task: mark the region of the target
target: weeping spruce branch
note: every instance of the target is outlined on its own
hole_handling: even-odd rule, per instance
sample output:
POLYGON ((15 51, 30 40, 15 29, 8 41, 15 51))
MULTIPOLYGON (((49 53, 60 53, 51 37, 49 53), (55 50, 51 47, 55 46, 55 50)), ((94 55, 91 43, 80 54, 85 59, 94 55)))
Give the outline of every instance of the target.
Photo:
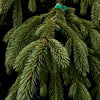
MULTIPOLYGON (((81 14, 85 14, 88 6, 92 6, 92 20, 90 21, 80 18, 74 14, 75 10, 74 8, 68 7, 67 8, 61 4, 56 5, 51 11, 45 14, 41 14, 37 16, 33 16, 22 23, 22 2, 19 0, 14 1, 10 0, 2 0, 0 4, 0 14, 5 15, 12 4, 14 4, 13 17, 13 28, 7 32, 3 40, 7 45, 6 55, 5 60, 5 65, 7 73, 11 74, 14 69, 18 74, 18 78, 17 76, 15 83, 11 87, 9 91, 8 96, 4 100, 36 100, 35 96, 36 94, 37 84, 41 85, 37 87, 41 90, 38 95, 44 97, 49 96, 49 100, 66 100, 65 95, 67 95, 63 90, 68 90, 68 98, 71 98, 73 100, 92 100, 93 98, 97 98, 94 100, 99 100, 100 96, 100 39, 100 35, 99 24, 98 22, 100 18, 99 13, 97 10, 99 6, 100 2, 96 0, 74 0, 75 3, 81 2, 81 14), (64 38, 65 43, 61 42, 55 38, 56 36, 60 36, 61 34, 64 38), (94 85, 90 78, 87 76, 91 75, 95 83, 95 87, 91 92, 89 88, 93 87, 94 85)), ((36 11, 36 0, 29 0, 28 9, 32 12, 36 11)), ((66 3, 67 0, 61 1, 57 0, 57 2, 62 3, 66 3)), ((46 0, 39 0, 43 3, 46 0)))
MULTIPOLYGON (((12 6, 13 6, 13 25, 14 27, 20 25, 21 22, 22 24, 22 17, 23 19, 22 11, 23 13, 22 9, 22 5, 23 5, 21 0, 1 0, 0 3, 0 24, 1 26, 3 22, 5 18, 5 17, 7 14, 7 13, 12 6)), ((100 15, 99 10, 100 6, 98 5, 100 5, 100 1, 98 0, 72 0, 75 4, 80 3, 80 7, 81 7, 80 13, 83 15, 87 13, 87 11, 88 7, 92 7, 92 11, 91 9, 92 15, 91 14, 92 18, 92 19, 95 24, 99 24, 98 23, 100 19, 99 20, 100 15)), ((28 3, 28 8, 30 12, 35 12, 37 8, 36 0, 29 0, 28 3)), ((55 0, 56 2, 65 4, 67 1, 68 0, 55 0)), ((46 2, 46 0, 40 0, 41 4, 42 3, 46 2)))

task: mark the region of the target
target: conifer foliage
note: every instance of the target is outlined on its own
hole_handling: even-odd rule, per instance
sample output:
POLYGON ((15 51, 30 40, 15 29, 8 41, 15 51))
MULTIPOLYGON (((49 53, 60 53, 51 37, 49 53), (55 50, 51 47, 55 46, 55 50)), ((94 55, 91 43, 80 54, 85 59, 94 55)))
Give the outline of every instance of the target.
MULTIPOLYGON (((74 100, 91 100, 95 97, 95 100, 100 100, 100 44, 100 29, 99 24, 100 16, 99 7, 100 9, 100 4, 99 0, 74 0, 75 3, 81 1, 81 14, 85 14, 88 6, 91 5, 92 9, 91 10, 91 21, 80 18, 74 14, 75 9, 68 6, 65 12, 62 8, 61 9, 53 8, 47 13, 31 17, 22 23, 22 9, 20 0, 0 0, 0 14, 5 15, 12 4, 14 4, 14 9, 13 14, 14 12, 13 21, 14 21, 13 28, 5 35, 4 40, 8 45, 7 46, 5 61, 6 70, 9 75, 14 70, 19 74, 15 82, 11 87, 8 96, 4 100, 36 100, 34 99, 37 81, 39 81, 40 85, 40 96, 44 96, 49 95, 49 100, 68 100, 63 96, 65 95, 64 90, 64 84, 68 92, 68 97, 74 100), (59 37, 60 33, 65 39, 66 43, 64 44, 55 38, 57 34, 59 37), (94 80, 94 85, 91 81, 88 77, 89 74, 94 80), (93 87, 92 91, 88 90, 93 87)), ((29 0, 28 9, 33 12, 36 10, 36 0, 29 0)), ((67 0, 57 0, 58 4, 59 3, 63 2, 67 0)), ((45 0, 40 0, 41 2, 45 2, 45 0)))

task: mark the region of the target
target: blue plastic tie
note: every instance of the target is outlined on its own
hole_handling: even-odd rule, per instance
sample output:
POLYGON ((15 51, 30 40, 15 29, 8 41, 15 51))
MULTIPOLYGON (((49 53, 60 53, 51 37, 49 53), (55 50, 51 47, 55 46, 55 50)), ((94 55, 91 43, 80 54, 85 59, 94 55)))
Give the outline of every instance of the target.
POLYGON ((58 3, 55 5, 55 8, 59 9, 63 9, 65 12, 67 8, 67 6, 62 5, 58 3))

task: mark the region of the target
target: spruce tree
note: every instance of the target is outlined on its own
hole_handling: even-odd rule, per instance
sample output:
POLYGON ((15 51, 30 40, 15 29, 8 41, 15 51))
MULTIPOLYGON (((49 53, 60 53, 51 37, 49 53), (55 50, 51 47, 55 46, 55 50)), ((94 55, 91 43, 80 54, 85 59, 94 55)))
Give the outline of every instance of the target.
MULTIPOLYGON (((13 4, 13 27, 9 30, 5 36, 3 41, 7 44, 7 48, 6 52, 5 61, 6 72, 10 75, 14 69, 18 73, 18 77, 17 77, 15 82, 9 90, 9 93, 5 100, 35 100, 35 92, 37 88, 36 86, 39 81, 40 93, 38 94, 42 97, 49 96, 49 100, 67 100, 64 95, 66 95, 73 100, 93 100, 93 98, 96 100, 100 100, 100 25, 100 0, 73 0, 74 2, 80 4, 80 14, 86 14, 89 6, 91 9, 91 20, 87 20, 79 17, 75 14, 75 8, 70 7, 67 5, 67 0, 55 0, 56 2, 55 7, 51 8, 49 12, 31 17, 24 22, 22 22, 22 0, 0 0, 0 23, 1 25, 8 11, 13 4), (56 36, 59 36, 60 34, 64 37, 66 42, 64 43, 56 39, 56 36), (63 91, 67 89, 67 94, 63 91)), ((37 7, 36 0, 29 0, 28 7, 29 11, 35 12, 37 7)), ((40 0, 41 3, 46 2, 46 0, 40 0)))

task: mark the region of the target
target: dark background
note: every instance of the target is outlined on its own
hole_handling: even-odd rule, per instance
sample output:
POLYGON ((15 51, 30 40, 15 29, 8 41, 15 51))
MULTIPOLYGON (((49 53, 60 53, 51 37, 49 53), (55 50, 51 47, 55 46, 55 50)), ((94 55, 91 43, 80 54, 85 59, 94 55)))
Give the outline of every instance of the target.
MULTIPOLYGON (((8 90, 14 82, 17 76, 17 73, 13 72, 12 75, 7 75, 6 73, 5 64, 4 66, 5 59, 5 55, 7 44, 6 44, 2 41, 5 35, 8 31, 10 29, 13 27, 12 20, 12 12, 13 4, 12 7, 7 14, 7 15, 2 25, 1 27, 0 25, 0 100, 4 100, 4 99, 7 95, 8 94, 8 90)), ((22 4, 23 10, 23 21, 24 21, 28 18, 32 16, 37 15, 48 12, 50 9, 51 8, 55 6, 56 2, 53 0, 46 0, 46 2, 44 3, 40 3, 39 0, 36 0, 37 4, 37 9, 35 13, 28 12, 30 11, 27 9, 28 5, 28 0, 23 0, 22 4)), ((72 0, 67 0, 66 5, 69 7, 74 7, 76 8, 76 12, 75 12, 78 16, 83 18, 91 20, 90 19, 90 9, 89 7, 88 14, 84 16, 81 16, 79 12, 80 8, 79 4, 75 5, 77 4, 73 4, 72 0)), ((41 99, 36 99, 39 100, 41 99)))

